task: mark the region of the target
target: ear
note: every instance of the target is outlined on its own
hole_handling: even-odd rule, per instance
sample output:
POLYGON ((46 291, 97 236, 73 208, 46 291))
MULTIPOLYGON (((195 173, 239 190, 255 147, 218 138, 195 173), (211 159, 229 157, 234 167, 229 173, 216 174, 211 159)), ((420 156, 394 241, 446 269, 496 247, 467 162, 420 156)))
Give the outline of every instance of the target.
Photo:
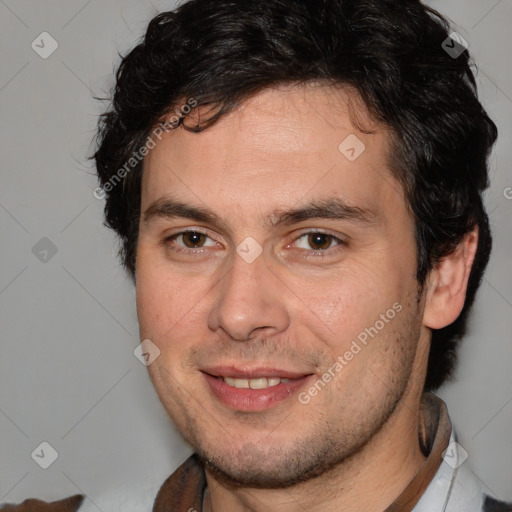
POLYGON ((439 329, 445 327, 455 321, 459 315, 464 305, 468 281, 478 245, 478 227, 468 233, 454 251, 441 260, 436 268, 431 271, 427 280, 427 292, 423 320, 423 324, 430 329, 439 329))

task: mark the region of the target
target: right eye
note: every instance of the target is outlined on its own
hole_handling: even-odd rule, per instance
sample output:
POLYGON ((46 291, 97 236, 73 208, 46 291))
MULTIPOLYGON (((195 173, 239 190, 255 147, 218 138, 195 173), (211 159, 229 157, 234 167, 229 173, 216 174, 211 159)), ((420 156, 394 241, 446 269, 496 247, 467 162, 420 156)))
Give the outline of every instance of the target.
POLYGON ((164 243, 169 246, 174 250, 178 252, 187 252, 191 253, 198 252, 205 252, 194 250, 197 249, 202 249, 206 247, 212 247, 218 244, 205 233, 197 230, 186 230, 172 235, 165 238, 164 243), (208 239, 212 243, 207 244, 208 239))

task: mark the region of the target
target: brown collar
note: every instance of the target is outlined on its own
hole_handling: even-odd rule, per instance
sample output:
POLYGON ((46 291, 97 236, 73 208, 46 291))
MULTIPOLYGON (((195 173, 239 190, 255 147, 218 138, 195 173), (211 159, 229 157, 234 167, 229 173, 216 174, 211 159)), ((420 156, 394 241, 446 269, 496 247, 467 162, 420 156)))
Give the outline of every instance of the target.
MULTIPOLYGON (((433 393, 424 393, 420 407, 420 445, 427 459, 421 469, 400 495, 384 512, 411 512, 432 480, 442 461, 442 454, 448 445, 451 432, 451 425, 445 403, 433 393)), ((206 486, 206 476, 203 466, 198 457, 194 454, 185 461, 163 484, 158 493, 154 503, 153 512, 202 512, 203 497, 206 486)))
POLYGON ((0 511, 5 512, 76 512, 80 507, 84 499, 84 495, 75 495, 65 499, 48 503, 44 501, 36 499, 26 499, 23 503, 16 505, 6 504, 4 505, 0 504, 0 511))
POLYGON ((419 471, 404 490, 384 512, 411 512, 434 477, 442 461, 442 455, 448 446, 452 428, 445 403, 438 397, 432 393, 424 393, 421 400, 419 429, 420 437, 420 446, 427 459, 419 471))

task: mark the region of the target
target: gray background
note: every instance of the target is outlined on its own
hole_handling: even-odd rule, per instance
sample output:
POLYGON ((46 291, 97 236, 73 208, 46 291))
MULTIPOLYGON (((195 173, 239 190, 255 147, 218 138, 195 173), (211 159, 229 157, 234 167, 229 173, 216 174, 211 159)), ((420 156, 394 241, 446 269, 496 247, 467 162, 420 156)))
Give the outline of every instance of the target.
MULTIPOLYGON (((131 511, 148 509, 161 483, 190 452, 176 433, 152 390, 145 368, 132 354, 139 342, 133 289, 116 260, 116 240, 102 224, 103 201, 92 196, 96 183, 88 157, 92 151, 91 140, 102 105, 91 97, 106 94, 112 84, 112 69, 118 62, 117 51, 124 53, 133 46, 155 12, 173 8, 174 2, 74 0, 0 0, 0 125, 2 146, 0 202, 1 242, 0 297, 1 354, 0 365, 0 501, 18 502, 32 495, 49 501, 79 492, 87 494, 84 511, 131 511), (46 470, 39 467, 30 454, 44 440, 58 452, 58 459, 46 470), (40 57, 30 45, 45 30, 58 42, 58 48, 47 60, 40 57), (49 244, 41 238, 51 239, 58 252, 41 253, 49 244)), ((478 79, 483 103, 500 128, 500 140, 491 161, 492 186, 486 200, 496 240, 492 259, 477 300, 470 331, 463 344, 455 381, 443 387, 439 394, 447 401, 453 422, 473 468, 490 493, 504 499, 512 499, 512 274, 511 269, 512 231, 512 144, 512 98, 511 45, 512 0, 438 0, 429 3, 452 19, 455 29, 466 39, 479 67, 478 79)))

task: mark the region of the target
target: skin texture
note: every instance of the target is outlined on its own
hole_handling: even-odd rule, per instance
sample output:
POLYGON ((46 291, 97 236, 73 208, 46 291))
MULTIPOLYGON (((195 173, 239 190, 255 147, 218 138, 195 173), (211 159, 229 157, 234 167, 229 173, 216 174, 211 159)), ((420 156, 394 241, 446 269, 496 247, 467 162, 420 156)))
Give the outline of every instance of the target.
POLYGON ((390 133, 371 120, 355 92, 310 84, 265 90, 203 132, 196 134, 180 129, 167 133, 145 159, 136 272, 137 306, 141 339, 150 339, 160 350, 160 356, 148 367, 153 384, 166 410, 192 448, 207 460, 208 489, 204 505, 205 511, 286 511, 383 510, 396 498, 425 462, 418 443, 418 410, 425 376, 431 330, 452 322, 461 310, 478 235, 474 233, 430 275, 422 292, 415 279, 416 255, 413 223, 401 187, 387 168, 390 133), (304 392, 343 356, 360 333, 378 321, 396 303, 401 308, 306 405, 294 394, 264 410, 248 412, 227 407, 213 395, 201 371, 212 365, 277 368, 313 375, 304 392), (372 212, 370 221, 316 218, 281 226, 277 221, 278 212, 333 198, 372 212), (149 207, 163 197, 215 212, 220 222, 212 223, 180 217, 144 216, 149 207), (355 134, 366 147, 360 156, 351 162, 337 148, 349 134, 355 134), (251 264, 244 260, 235 250, 250 235, 264 250, 251 264), (205 233, 195 248, 187 236, 170 237, 188 229, 205 233), (329 234, 316 244, 306 235, 314 230, 329 234), (372 134, 361 133, 352 123, 350 113, 355 114, 359 125, 373 130, 372 134))

